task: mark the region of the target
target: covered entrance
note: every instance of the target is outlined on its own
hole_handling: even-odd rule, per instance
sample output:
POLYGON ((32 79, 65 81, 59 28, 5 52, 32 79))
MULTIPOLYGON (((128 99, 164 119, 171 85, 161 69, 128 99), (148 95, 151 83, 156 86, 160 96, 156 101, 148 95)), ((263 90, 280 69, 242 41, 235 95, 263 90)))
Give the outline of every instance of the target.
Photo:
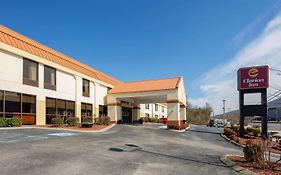
POLYGON ((116 123, 121 120, 124 122, 138 122, 140 115, 140 104, 157 103, 167 103, 167 116, 168 120, 167 124, 170 128, 170 126, 182 126, 186 121, 186 95, 184 87, 183 77, 178 77, 174 78, 171 78, 155 80, 150 80, 134 82, 123 83, 117 86, 110 90, 107 97, 108 107, 108 114, 112 121, 116 123), (130 104, 130 109, 123 104, 130 104))

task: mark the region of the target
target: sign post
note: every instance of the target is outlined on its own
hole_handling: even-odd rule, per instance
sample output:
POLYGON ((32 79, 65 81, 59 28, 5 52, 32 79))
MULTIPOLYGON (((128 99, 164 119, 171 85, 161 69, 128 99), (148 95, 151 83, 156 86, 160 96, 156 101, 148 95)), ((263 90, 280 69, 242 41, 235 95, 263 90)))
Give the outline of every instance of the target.
POLYGON ((267 137, 267 89, 269 85, 269 67, 267 66, 257 66, 255 67, 250 67, 240 68, 238 71, 238 84, 239 96, 240 118, 240 128, 239 132, 241 137, 244 137, 244 122, 245 116, 261 116, 262 118, 262 131, 261 135, 265 137, 267 137), (244 94, 248 94, 251 93, 260 93, 261 103, 262 104, 252 105, 245 105, 244 102, 244 94))

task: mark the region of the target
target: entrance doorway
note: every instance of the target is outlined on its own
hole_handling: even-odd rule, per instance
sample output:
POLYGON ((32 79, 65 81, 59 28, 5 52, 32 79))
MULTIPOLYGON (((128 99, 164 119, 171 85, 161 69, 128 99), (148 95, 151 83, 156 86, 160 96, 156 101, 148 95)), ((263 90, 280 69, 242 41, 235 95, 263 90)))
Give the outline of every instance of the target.
POLYGON ((132 108, 122 106, 122 119, 123 123, 131 124, 132 122, 132 108))

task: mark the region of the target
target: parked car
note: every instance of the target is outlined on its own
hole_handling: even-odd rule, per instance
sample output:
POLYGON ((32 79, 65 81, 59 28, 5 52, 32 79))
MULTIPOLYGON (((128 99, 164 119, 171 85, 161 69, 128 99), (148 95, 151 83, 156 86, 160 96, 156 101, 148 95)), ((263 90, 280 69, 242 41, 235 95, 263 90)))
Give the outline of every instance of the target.
POLYGON ((167 118, 160 118, 159 121, 161 123, 166 124, 167 122, 167 118))
POLYGON ((222 119, 211 119, 207 125, 207 126, 212 127, 224 127, 225 125, 222 119))

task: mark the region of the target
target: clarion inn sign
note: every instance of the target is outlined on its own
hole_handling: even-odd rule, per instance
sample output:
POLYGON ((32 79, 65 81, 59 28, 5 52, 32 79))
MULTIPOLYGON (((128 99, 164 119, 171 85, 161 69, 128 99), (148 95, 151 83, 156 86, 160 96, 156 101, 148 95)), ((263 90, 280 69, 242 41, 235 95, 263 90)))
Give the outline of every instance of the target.
POLYGON ((268 88, 269 84, 269 70, 268 66, 258 66, 256 67, 252 67, 240 68, 238 71, 238 90, 249 89, 257 89, 268 88))

